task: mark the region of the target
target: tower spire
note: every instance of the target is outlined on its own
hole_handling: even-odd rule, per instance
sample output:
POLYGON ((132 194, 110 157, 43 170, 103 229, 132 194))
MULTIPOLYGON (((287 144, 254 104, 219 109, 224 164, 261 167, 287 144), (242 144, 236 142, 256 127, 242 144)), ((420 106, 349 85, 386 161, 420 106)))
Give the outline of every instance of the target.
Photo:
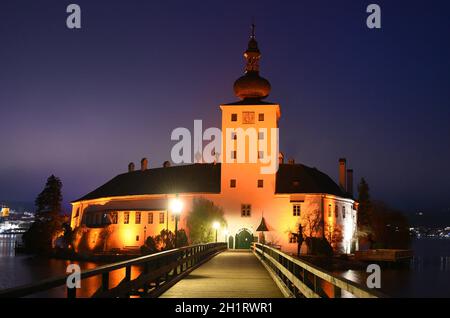
POLYGON ((234 84, 234 90, 236 95, 242 99, 264 99, 269 95, 271 87, 269 81, 259 76, 259 63, 261 56, 256 39, 255 32, 256 27, 255 23, 251 23, 251 29, 250 40, 249 40, 247 49, 244 53, 244 57, 246 61, 244 76, 240 77, 234 84))
POLYGON ((251 34, 251 38, 253 38, 254 40, 255 36, 255 31, 256 27, 254 21, 254 19, 253 19, 251 27, 252 32, 251 34))

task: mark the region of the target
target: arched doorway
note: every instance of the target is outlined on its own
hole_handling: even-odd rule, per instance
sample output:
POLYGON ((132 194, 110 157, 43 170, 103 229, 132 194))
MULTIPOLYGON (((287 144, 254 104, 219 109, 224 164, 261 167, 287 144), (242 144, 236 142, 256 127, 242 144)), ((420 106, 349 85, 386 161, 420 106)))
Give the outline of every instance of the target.
POLYGON ((251 245, 253 241, 253 235, 246 229, 242 229, 236 234, 235 243, 235 248, 238 249, 250 249, 251 245))

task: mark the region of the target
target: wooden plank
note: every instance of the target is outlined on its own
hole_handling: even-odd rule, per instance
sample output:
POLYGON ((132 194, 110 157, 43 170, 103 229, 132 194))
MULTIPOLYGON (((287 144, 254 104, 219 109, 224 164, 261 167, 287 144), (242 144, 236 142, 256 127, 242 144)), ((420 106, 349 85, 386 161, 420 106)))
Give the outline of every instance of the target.
POLYGON ((200 267, 194 270, 182 280, 177 283, 171 288, 161 295, 162 298, 250 298, 283 298, 283 294, 274 282, 267 271, 255 256, 249 251, 226 251, 214 257, 200 267))

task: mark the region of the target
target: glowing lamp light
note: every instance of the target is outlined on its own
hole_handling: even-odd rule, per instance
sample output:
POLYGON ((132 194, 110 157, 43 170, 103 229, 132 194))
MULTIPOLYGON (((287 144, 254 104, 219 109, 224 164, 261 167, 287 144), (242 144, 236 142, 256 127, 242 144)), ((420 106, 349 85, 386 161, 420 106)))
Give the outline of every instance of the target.
POLYGON ((229 235, 229 233, 228 229, 225 229, 224 231, 224 235, 227 236, 229 235))
POLYGON ((216 230, 218 230, 220 227, 220 223, 218 222, 214 222, 213 224, 213 228, 216 230))
POLYGON ((171 211, 176 215, 182 214, 181 213, 183 207, 183 204, 181 200, 177 198, 176 198, 171 201, 171 211))

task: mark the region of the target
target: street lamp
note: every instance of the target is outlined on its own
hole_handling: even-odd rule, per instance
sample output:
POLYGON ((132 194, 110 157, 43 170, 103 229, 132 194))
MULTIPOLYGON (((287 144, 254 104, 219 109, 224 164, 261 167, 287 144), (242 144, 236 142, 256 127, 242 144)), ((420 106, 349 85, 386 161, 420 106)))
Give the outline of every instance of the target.
POLYGON ((178 197, 178 193, 175 198, 171 201, 171 210, 175 217, 175 242, 174 244, 176 249, 177 247, 177 240, 178 224, 178 220, 180 215, 182 211, 183 205, 181 201, 178 197))
POLYGON ((220 227, 220 223, 216 221, 216 222, 213 223, 213 227, 215 230, 215 241, 217 244, 217 238, 218 230, 220 227))
POLYGON ((144 229, 144 246, 146 242, 146 231, 147 227, 145 224, 144 229))

